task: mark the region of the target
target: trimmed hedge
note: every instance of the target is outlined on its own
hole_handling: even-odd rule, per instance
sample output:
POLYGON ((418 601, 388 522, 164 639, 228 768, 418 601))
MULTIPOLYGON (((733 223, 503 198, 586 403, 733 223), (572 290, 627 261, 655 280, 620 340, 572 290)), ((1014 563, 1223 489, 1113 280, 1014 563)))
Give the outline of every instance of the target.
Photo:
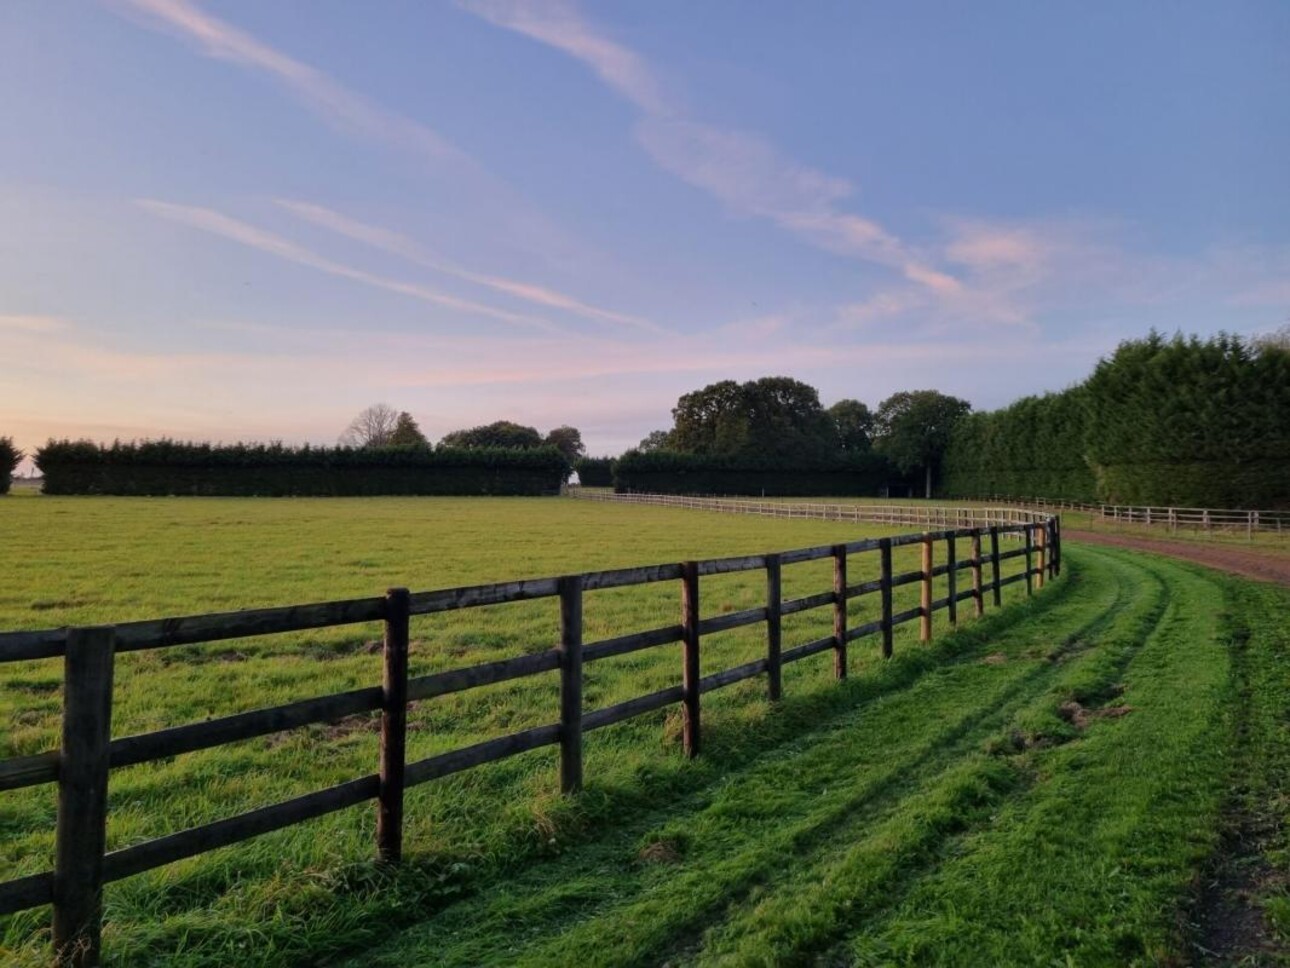
POLYGON ((956 425, 944 463, 943 492, 952 497, 1033 497, 1128 504, 1278 509, 1290 506, 1290 350, 1274 341, 1249 341, 1226 333, 1204 340, 1154 334, 1121 344, 1110 358, 1101 360, 1085 384, 1062 393, 1023 399, 999 411, 969 415, 956 425))
POLYGON ((896 477, 889 462, 876 454, 863 454, 826 461, 800 461, 692 455, 666 451, 630 451, 618 459, 614 475, 615 490, 655 493, 790 496, 877 496, 889 481, 896 477))
POLYGON ((1097 479, 1084 457, 1087 416, 1084 391, 1078 388, 1061 393, 1024 398, 999 411, 968 414, 955 425, 943 463, 942 490, 945 496, 967 498, 1020 498, 1041 497, 1082 502, 1097 501, 1097 479))
POLYGON ((0 437, 0 495, 8 493, 11 487, 12 475, 23 456, 22 452, 16 448, 11 438, 5 437, 0 437))
POLYGON ((417 446, 354 449, 244 444, 214 445, 164 440, 103 445, 87 441, 51 441, 36 452, 35 460, 44 476, 44 494, 259 496, 492 495, 536 495, 558 491, 570 468, 563 455, 553 447, 518 450, 494 449, 439 449, 417 446))
POLYGON ((616 459, 607 457, 596 458, 584 457, 574 462, 574 469, 578 474, 581 485, 596 487, 609 487, 613 485, 616 459))
POLYGON ((1225 333, 1204 341, 1176 336, 1169 340, 1153 332, 1147 339, 1121 344, 1112 358, 1101 361, 1085 385, 1088 395, 1087 454, 1099 477, 1100 495, 1109 502, 1264 508, 1290 507, 1290 351, 1281 345, 1253 343, 1225 333))

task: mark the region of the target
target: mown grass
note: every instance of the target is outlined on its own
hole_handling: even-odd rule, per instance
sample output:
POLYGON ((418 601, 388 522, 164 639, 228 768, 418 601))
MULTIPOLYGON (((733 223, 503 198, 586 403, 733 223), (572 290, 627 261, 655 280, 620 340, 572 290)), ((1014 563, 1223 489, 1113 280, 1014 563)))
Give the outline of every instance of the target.
MULTIPOLYGON (((1290 755, 1285 667, 1290 593, 1123 550, 1070 545, 1063 578, 1031 600, 1015 585, 1010 606, 923 646, 907 625, 887 663, 869 639, 852 647, 852 679, 836 683, 826 654, 786 669, 786 700, 770 707, 757 680, 705 697, 704 754, 692 762, 679 757, 676 713, 652 715, 587 736, 587 790, 575 799, 557 796, 553 751, 535 752, 410 791, 406 865, 390 871, 372 864, 372 811, 355 809, 108 887, 107 958, 116 965, 414 965, 1172 964, 1189 961, 1200 943, 1189 925, 1208 863, 1233 815, 1256 816, 1266 863, 1284 872, 1290 755)), ((153 567, 157 599, 182 604, 128 614, 202 610, 169 571, 178 566, 229 597, 222 608, 368 593, 395 580, 421 587, 825 543, 858 533, 850 526, 558 501, 222 502, 68 501, 71 522, 94 516, 100 568, 153 567), (275 573, 298 556, 312 571, 295 595, 263 597, 275 573), (169 529, 154 554, 142 524, 161 517, 169 529), (500 567, 495 532, 525 567, 500 567), (394 571, 405 561, 429 575, 424 583, 394 571), (379 574, 352 574, 360 554, 379 574)), ((238 745, 113 774, 113 843, 127 843, 373 770, 375 734, 356 723, 238 745)), ((133 729, 337 689, 374 682, 380 662, 361 647, 374 629, 283 638, 179 652, 177 661, 137 656, 117 711, 133 729)), ((418 669, 461 665, 550 645, 555 609, 532 603, 418 623, 418 669)), ((555 679, 439 700, 414 712, 414 756, 555 718, 555 679)), ((16 873, 47 864, 53 799, 26 790, 0 800, 0 851, 16 873)), ((590 665, 589 707, 675 683, 680 669, 675 647, 590 665)), ((675 621, 677 589, 588 595, 589 638, 675 621)), ((3 713, 48 704, 23 742, 47 743, 57 716, 57 666, 4 670, 3 713)), ((18 964, 42 964, 45 911, 8 918, 0 952, 18 964)), ((759 603, 764 581, 759 575, 704 580, 704 615, 759 603)), ((705 638, 705 672, 761 654, 760 634, 705 638)), ((1258 897, 1275 929, 1286 932, 1285 879, 1264 878, 1258 897)), ((789 595, 829 588, 826 563, 785 569, 789 595)), ((828 608, 786 629, 785 646, 828 632, 828 608)), ((44 560, 49 575, 80 555, 70 534, 44 560)), ((6 603, 13 623, 60 613, 6 603)), ((868 578, 875 563, 856 556, 851 574, 868 578)), ((104 617, 108 601, 66 606, 104 617)), ((871 618, 875 601, 856 602, 856 622, 871 618)))
MULTIPOLYGON (((395 583, 419 589, 807 546, 881 532, 824 522, 783 522, 555 500, 206 500, 41 498, 4 502, 0 516, 16 567, 0 594, 0 628, 16 629, 92 623, 377 594, 395 583)), ((758 682, 705 698, 705 742, 713 755, 694 765, 679 757, 676 711, 645 716, 588 738, 586 760, 590 790, 576 801, 558 797, 553 751, 532 753, 410 791, 406 839, 413 861, 393 875, 372 868, 373 811, 353 810, 127 880, 107 889, 108 959, 224 964, 234 956, 263 964, 287 964, 372 937, 377 923, 450 900, 490 869, 560 850, 560 844, 637 803, 666 803, 674 790, 800 728, 790 717, 772 717, 758 682)), ((361 626, 119 656, 113 733, 124 735, 380 682, 379 627, 361 626)), ((370 773, 377 763, 376 717, 370 715, 114 772, 110 792, 109 848, 128 845, 370 773)), ((557 719, 557 679, 551 674, 419 703, 410 716, 409 757, 420 757, 557 719)), ((462 666, 551 647, 558 627, 554 600, 420 618, 413 622, 412 674, 462 666)), ((52 660, 0 668, 0 755, 24 755, 57 746, 61 667, 52 660)), ((0 858, 6 878, 50 868, 55 792, 46 786, 0 797, 0 858)), ((587 640, 674 622, 679 610, 677 583, 588 594, 585 609, 587 640)), ((681 663, 675 645, 587 666, 586 707, 594 708, 677 683, 681 663)), ((703 615, 750 607, 764 601, 764 574, 752 573, 703 580, 703 615)), ((763 632, 749 629, 708 637, 704 643, 704 674, 763 654, 763 632)), ((37 910, 4 920, 0 936, 14 958, 41 961, 47 915, 37 910)), ((797 703, 834 693, 828 655, 787 668, 784 689, 797 703)), ((786 597, 830 589, 828 561, 784 568, 786 597)), ((828 608, 786 618, 785 647, 831 631, 828 608)), ((870 639, 852 647, 852 675, 890 674, 870 639)), ((876 554, 852 558, 851 581, 876 576, 876 554)), ((912 624, 897 633, 897 651, 923 655, 912 624)), ((873 596, 853 603, 854 622, 873 619, 878 601, 873 596)), ((918 567, 916 548, 897 552, 898 571, 918 567)), ((898 589, 897 609, 916 604, 917 586, 898 589)))

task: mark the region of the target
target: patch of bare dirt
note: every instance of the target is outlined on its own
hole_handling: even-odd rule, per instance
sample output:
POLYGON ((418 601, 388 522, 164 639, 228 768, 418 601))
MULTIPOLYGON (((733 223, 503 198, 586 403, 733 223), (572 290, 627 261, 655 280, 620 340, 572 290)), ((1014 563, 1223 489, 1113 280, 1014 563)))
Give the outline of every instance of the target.
POLYGON ((1075 701, 1069 701, 1064 703, 1058 708, 1058 714, 1062 719, 1081 729, 1087 727, 1092 720, 1099 719, 1109 719, 1120 718, 1133 712, 1133 707, 1125 705, 1095 708, 1087 708, 1075 701))
POLYGON ((1072 530, 1063 532, 1063 538, 1090 543, 1126 548, 1178 558, 1255 580, 1271 582, 1290 587, 1290 557, 1227 545, 1211 545, 1189 542, 1165 540, 1137 536, 1072 530))
POLYGON ((1004 664, 1008 661, 1004 654, 996 652, 982 658, 981 663, 989 665, 996 666, 1004 664))

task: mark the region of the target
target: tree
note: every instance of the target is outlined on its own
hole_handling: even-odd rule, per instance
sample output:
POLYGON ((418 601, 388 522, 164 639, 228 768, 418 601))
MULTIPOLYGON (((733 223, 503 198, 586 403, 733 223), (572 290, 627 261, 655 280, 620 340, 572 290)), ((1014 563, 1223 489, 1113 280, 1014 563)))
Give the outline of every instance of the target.
POLYGON ((543 446, 543 438, 535 428, 524 426, 508 421, 498 421, 493 423, 464 430, 460 430, 447 434, 438 445, 445 448, 488 448, 527 449, 543 446))
POLYGON ((379 403, 368 407, 358 414, 342 434, 339 439, 342 444, 355 447, 376 447, 388 445, 398 423, 399 414, 388 404, 379 403))
POLYGON ((22 451, 17 448, 10 437, 0 437, 0 495, 9 492, 12 474, 24 456, 22 451))
POLYGON ((557 448, 572 465, 580 458, 586 455, 586 449, 583 443, 580 432, 577 428, 565 425, 551 430, 546 436, 543 443, 557 448))
POLYGON ((741 384, 731 381, 722 381, 682 396, 673 411, 674 428, 669 437, 669 448, 678 452, 710 456, 765 457, 795 459, 816 459, 836 454, 835 433, 832 422, 820 404, 817 391, 808 385, 788 377, 766 377, 741 384))
POLYGON ((847 454, 865 453, 871 449, 874 426, 874 416, 868 407, 862 402, 850 399, 843 399, 832 405, 827 412, 833 423, 840 451, 847 454))
POLYGON ((875 416, 876 449, 889 458, 903 474, 922 468, 925 475, 925 497, 931 498, 933 476, 949 444, 951 430, 958 419, 971 411, 969 402, 932 390, 900 391, 882 402, 875 416))
POLYGON ((429 442, 412 416, 406 411, 401 411, 398 415, 395 426, 388 441, 391 446, 429 446, 429 442))
POLYGON ((640 442, 636 449, 644 453, 671 449, 671 432, 664 430, 654 430, 648 434, 640 442))

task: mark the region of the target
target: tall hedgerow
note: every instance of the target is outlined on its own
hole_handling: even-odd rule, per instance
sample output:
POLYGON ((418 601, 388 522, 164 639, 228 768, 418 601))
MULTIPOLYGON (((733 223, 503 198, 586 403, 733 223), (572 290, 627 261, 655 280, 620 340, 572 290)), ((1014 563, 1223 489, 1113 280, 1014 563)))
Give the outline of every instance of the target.
POLYGON ((1269 508, 1290 507, 1290 351, 1283 340, 1249 340, 1223 332, 1209 339, 1153 334, 1123 343, 1080 386, 1058 394, 1026 398, 995 412, 971 414, 956 426, 947 455, 944 489, 948 495, 966 497, 1040 497, 1154 505, 1269 508))
POLYGON ((532 495, 558 491, 570 468, 565 458, 555 447, 515 450, 495 448, 433 449, 428 446, 350 447, 290 447, 279 443, 218 445, 161 440, 104 445, 88 441, 49 441, 34 457, 45 478, 45 494, 287 496, 463 495, 532 495))

